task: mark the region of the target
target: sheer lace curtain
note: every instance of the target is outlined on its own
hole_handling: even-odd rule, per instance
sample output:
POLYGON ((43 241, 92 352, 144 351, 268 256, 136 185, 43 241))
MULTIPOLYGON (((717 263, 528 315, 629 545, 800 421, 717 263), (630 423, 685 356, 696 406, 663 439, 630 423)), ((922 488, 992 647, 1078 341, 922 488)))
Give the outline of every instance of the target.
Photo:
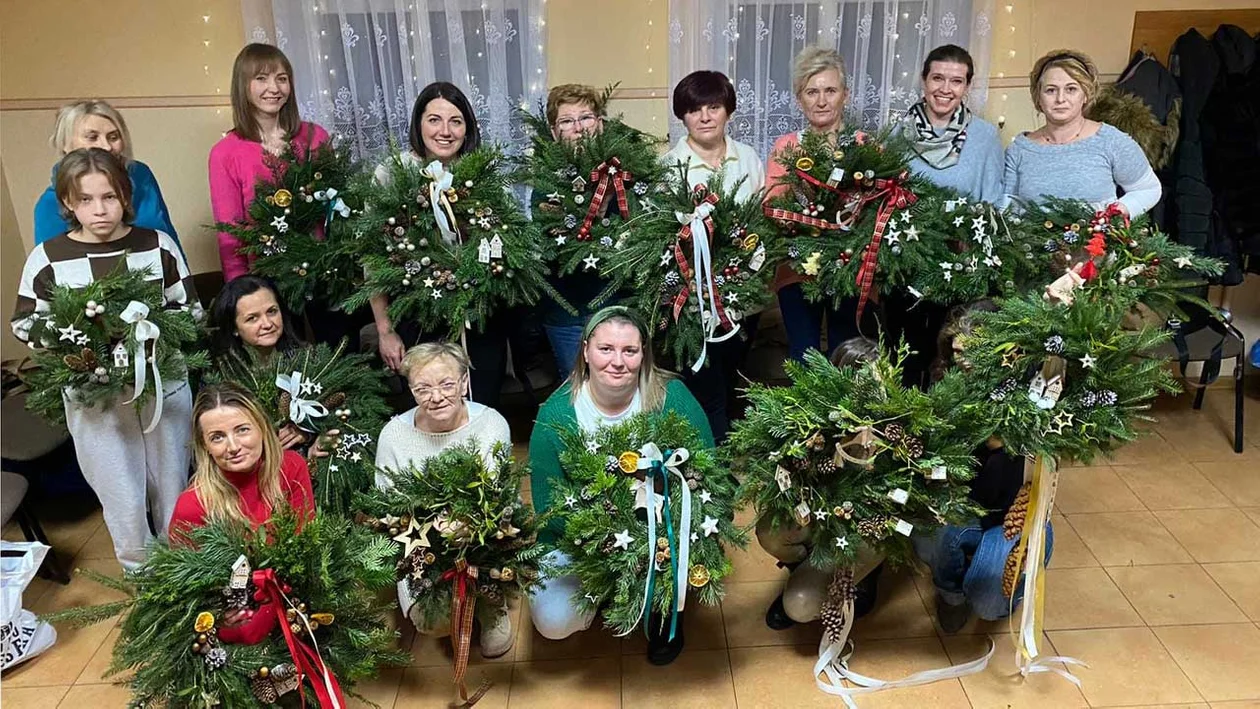
POLYGON ((356 156, 370 157, 385 152, 392 140, 405 147, 411 108, 418 93, 431 81, 447 80, 462 88, 473 106, 484 138, 510 148, 523 145, 526 139, 515 109, 520 106, 534 107, 547 90, 546 80, 544 0, 241 0, 247 41, 272 43, 284 51, 294 66, 295 94, 303 118, 321 124, 350 147, 356 156))
MULTIPOLYGON (((884 126, 920 98, 920 70, 927 53, 940 44, 956 44, 969 50, 977 68, 967 105, 980 110, 986 101, 993 0, 812 0, 804 3, 781 0, 671 0, 669 25, 671 86, 693 70, 716 69, 726 73, 736 87, 738 109, 728 129, 733 137, 752 146, 764 157, 778 136, 802 128, 805 123, 790 84, 794 56, 810 43, 836 48, 846 60, 850 116, 867 126, 884 126)), ((671 119, 671 140, 686 134, 680 122, 671 119)))

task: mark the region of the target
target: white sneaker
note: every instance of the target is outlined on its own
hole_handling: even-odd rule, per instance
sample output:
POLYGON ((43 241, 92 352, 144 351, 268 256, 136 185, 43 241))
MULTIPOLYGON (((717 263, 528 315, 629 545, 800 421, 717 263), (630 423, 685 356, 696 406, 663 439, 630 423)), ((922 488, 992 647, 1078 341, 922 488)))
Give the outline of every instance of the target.
POLYGON ((513 647, 515 635, 507 609, 503 608, 491 623, 483 625, 480 637, 481 654, 484 658, 491 659, 499 657, 507 653, 513 647))

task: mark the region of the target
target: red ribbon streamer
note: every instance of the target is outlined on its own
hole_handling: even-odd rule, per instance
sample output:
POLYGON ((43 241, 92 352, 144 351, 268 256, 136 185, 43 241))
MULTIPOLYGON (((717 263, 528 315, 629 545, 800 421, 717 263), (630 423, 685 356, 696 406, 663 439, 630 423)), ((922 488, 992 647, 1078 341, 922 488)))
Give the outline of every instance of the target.
POLYGON ((491 686, 485 682, 470 699, 465 682, 469 657, 476 599, 475 592, 469 594, 469 583, 475 584, 478 577, 478 567, 469 565, 462 559, 457 561, 455 567, 443 573, 441 581, 455 580, 451 616, 451 626, 452 642, 455 652, 455 681, 464 707, 470 707, 482 697, 491 686))
POLYGON ((864 309, 869 299, 877 267, 877 257, 885 229, 895 210, 909 207, 917 201, 917 196, 903 185, 907 174, 903 173, 895 179, 875 179, 873 192, 862 199, 863 204, 883 198, 877 217, 871 241, 866 248, 857 277, 857 284, 860 290, 856 318, 859 328, 864 309))
POLYGON ((590 239, 590 228, 596 218, 601 217, 606 211, 605 200, 609 186, 613 187, 622 219, 629 219, 628 201, 625 189, 625 183, 633 180, 633 175, 621 169, 620 159, 614 156, 603 162, 592 171, 590 177, 592 182, 597 184, 582 226, 577 234, 580 240, 590 239))
MULTIPOLYGON (((683 287, 674 299, 672 308, 674 321, 678 321, 682 310, 690 294, 690 287, 694 274, 681 246, 682 242, 691 238, 693 234, 690 223, 682 226, 673 245, 674 253, 682 279, 683 287)), ((718 194, 709 192, 706 185, 700 184, 693 189, 693 204, 696 208, 705 203, 716 205, 719 200, 718 194)), ((709 286, 713 293, 719 323, 729 330, 732 325, 723 305, 719 292, 715 289, 714 282, 710 279, 709 286)), ((710 215, 703 219, 711 245, 716 225, 710 215)), ((702 295, 698 293, 698 298, 702 295)))
POLYGON ((795 173, 798 177, 814 187, 831 192, 843 198, 845 197, 845 193, 840 190, 837 186, 821 181, 806 171, 796 167, 795 173))

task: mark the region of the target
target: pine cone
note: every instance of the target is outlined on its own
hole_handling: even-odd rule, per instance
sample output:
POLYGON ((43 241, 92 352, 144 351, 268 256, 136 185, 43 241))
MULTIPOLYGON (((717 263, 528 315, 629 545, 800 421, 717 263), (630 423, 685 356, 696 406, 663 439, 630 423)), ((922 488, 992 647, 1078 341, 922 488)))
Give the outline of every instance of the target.
POLYGON ((286 391, 281 391, 278 398, 279 411, 287 420, 288 413, 290 409, 291 399, 291 395, 286 391))
POLYGON ((845 618, 842 609, 829 603, 822 608, 820 615, 820 620, 825 633, 830 642, 838 642, 841 634, 845 626, 845 618))
POLYGON ((1017 537, 1023 529, 1028 510, 1031 487, 1031 483, 1025 483, 1020 489, 1015 500, 1005 515, 1003 523, 1005 539, 1011 540, 1017 537))
POLYGON ((260 703, 267 704, 273 704, 277 702, 279 696, 271 678, 260 677, 254 677, 251 681, 251 690, 255 697, 260 703))
POLYGON ((837 471, 837 466, 829 458, 821 462, 818 467, 818 471, 821 475, 828 476, 835 474, 837 471))
POLYGON ((870 538, 877 541, 886 538, 889 532, 887 527, 888 517, 880 515, 871 518, 858 521, 857 526, 857 531, 861 536, 870 538))
POLYGON ((904 439, 907 451, 911 458, 920 458, 924 453, 924 445, 921 439, 912 436, 908 436, 904 439))
POLYGON ((902 425, 895 423, 890 423, 885 427, 884 436, 887 441, 891 443, 897 443, 904 436, 904 429, 902 425))
POLYGON ((1014 548, 1006 559, 1003 576, 1003 593, 1008 598, 1012 597, 1014 592, 1016 583, 1020 574, 1020 564, 1014 548))
POLYGON ((341 407, 347 400, 347 395, 343 392, 335 392, 324 399, 323 403, 326 408, 332 409, 341 407))

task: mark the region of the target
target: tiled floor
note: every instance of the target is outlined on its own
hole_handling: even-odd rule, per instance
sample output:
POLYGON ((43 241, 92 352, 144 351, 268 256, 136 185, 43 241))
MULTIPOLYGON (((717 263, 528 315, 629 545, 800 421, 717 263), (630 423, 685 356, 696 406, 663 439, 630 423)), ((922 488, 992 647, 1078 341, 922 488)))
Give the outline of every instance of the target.
MULTIPOLYGON (((1047 576, 1046 652, 1088 661, 1090 668, 1078 670, 1081 688, 1048 673, 1021 680, 1014 672, 1007 623, 969 623, 960 634, 945 637, 934 624, 931 581, 910 569, 884 576, 877 610, 856 626, 855 671, 884 678, 979 657, 987 634, 999 647, 989 670, 976 676, 858 698, 860 707, 1050 707, 1054 708, 1124 706, 1260 707, 1260 411, 1249 401, 1248 450, 1235 456, 1229 444, 1233 400, 1214 390, 1203 412, 1190 411, 1188 396, 1158 405, 1155 433, 1088 467, 1074 467, 1063 471, 1055 520, 1056 546, 1047 576)), ((504 657, 490 662, 474 657, 468 683, 495 682, 479 707, 674 707, 678 708, 837 707, 841 702, 816 690, 810 676, 819 634, 816 624, 775 633, 763 624, 763 612, 778 590, 783 574, 755 544, 749 550, 735 553, 735 573, 722 607, 694 609, 687 617, 688 648, 673 666, 658 669, 645 663, 641 636, 621 640, 595 628, 562 642, 549 642, 533 632, 526 608, 513 611, 519 632, 515 648, 504 657)), ((82 630, 61 629, 58 643, 50 653, 4 675, 0 688, 5 709, 125 706, 128 693, 101 680, 116 633, 105 624, 82 630)), ((446 707, 453 697, 448 644, 442 639, 407 636, 415 657, 410 667, 391 670, 361 691, 385 708, 446 707)), ((106 571, 118 569, 99 512, 78 523, 48 529, 57 549, 75 555, 75 565, 106 571)), ((38 612, 105 599, 109 593, 82 579, 63 587, 37 580, 27 591, 25 605, 38 612)))

